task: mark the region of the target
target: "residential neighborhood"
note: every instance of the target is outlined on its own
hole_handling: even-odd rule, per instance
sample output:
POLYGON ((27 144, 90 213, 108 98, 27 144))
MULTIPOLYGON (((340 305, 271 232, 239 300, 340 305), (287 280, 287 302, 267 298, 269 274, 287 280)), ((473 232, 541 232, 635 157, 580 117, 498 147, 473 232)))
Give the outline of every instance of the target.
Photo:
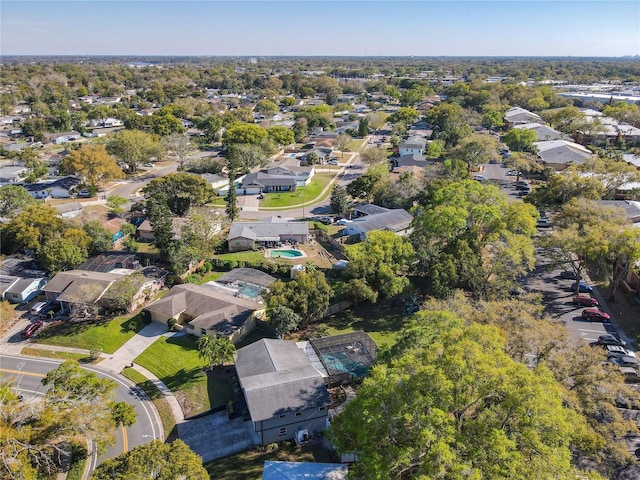
MULTIPOLYGON (((104 386, 68 400, 84 412, 88 429, 58 409, 50 421, 63 458, 36 463, 39 438, 28 438, 30 453, 2 465, 4 475, 14 464, 47 478, 128 478, 127 466, 167 447, 191 469, 165 478, 435 478, 456 478, 462 470, 480 478, 638 478, 640 367, 640 79, 634 60, 612 59, 497 58, 488 63, 477 59, 382 57, 365 67, 360 58, 194 57, 29 60, 2 56, 6 71, 0 90, 0 221, 1 235, 0 409, 18 413, 37 405, 63 409, 61 394, 72 375, 90 375, 81 384, 104 386)), ((6 424, 6 431, 21 432, 19 423, 6 424)))

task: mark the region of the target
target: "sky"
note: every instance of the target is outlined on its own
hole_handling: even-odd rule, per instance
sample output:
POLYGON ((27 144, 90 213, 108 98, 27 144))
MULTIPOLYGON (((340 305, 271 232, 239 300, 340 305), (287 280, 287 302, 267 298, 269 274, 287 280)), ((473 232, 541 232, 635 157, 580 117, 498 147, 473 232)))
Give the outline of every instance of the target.
POLYGON ((355 1, 343 0, 326 1, 304 0, 219 1, 93 0, 59 1, 1 0, 0 5, 0 55, 98 55, 315 56, 617 56, 640 55, 640 0, 579 0, 567 1, 537 0, 408 1, 384 0, 355 1))

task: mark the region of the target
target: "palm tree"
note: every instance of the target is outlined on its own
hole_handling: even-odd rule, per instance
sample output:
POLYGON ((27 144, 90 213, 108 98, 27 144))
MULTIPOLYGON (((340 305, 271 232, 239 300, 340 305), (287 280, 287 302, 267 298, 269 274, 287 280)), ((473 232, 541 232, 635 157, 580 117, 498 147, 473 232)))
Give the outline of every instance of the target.
POLYGON ((199 356, 208 362, 208 367, 222 366, 224 363, 233 359, 233 355, 235 351, 235 345, 227 338, 204 335, 199 338, 196 345, 199 352, 199 356))

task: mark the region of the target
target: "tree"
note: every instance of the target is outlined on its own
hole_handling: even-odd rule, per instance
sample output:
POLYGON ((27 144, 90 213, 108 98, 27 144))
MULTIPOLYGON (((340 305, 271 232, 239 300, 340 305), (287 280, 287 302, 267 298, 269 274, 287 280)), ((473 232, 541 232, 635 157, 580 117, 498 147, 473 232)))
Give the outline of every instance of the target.
POLYGON ((348 133, 341 133, 343 134, 339 134, 336 138, 336 148, 342 152, 342 157, 344 157, 345 150, 346 151, 348 151, 348 148, 352 138, 348 133))
POLYGON ((377 131, 386 123, 386 118, 384 114, 380 112, 373 112, 366 115, 366 117, 369 125, 374 131, 377 135, 377 131))
POLYGON ((497 157, 498 153, 499 142, 491 136, 486 135, 472 134, 460 140, 457 146, 451 150, 451 156, 466 162, 470 172, 474 167, 481 163, 487 163, 493 158, 497 157))
POLYGON ((88 251, 77 244, 72 240, 68 238, 53 238, 45 243, 38 251, 38 257, 40 261, 45 268, 53 273, 66 270, 73 269, 88 259, 88 251))
POLYGON ((268 314, 270 322, 277 332, 283 335, 286 335, 293 331, 297 330, 302 320, 300 316, 287 306, 279 305, 272 309, 268 314))
POLYGON ((88 247, 88 252, 89 256, 92 256, 102 252, 110 250, 113 246, 113 236, 111 232, 105 228, 97 221, 93 220, 88 222, 83 223, 82 227, 86 234, 91 238, 91 242, 88 247))
POLYGON ((278 112, 279 108, 277 104, 273 101, 266 99, 258 101, 254 109, 256 112, 265 114, 272 115, 278 112))
POLYGON ((402 293, 408 288, 410 283, 406 275, 413 259, 413 248, 407 238, 401 237, 390 231, 370 231, 367 240, 354 245, 346 245, 346 252, 349 262, 344 273, 346 277, 352 279, 359 278, 364 279, 371 289, 385 298, 391 298, 402 293))
POLYGON ((141 190, 144 194, 151 197, 161 194, 165 196, 167 201, 167 205, 173 215, 182 217, 186 215, 191 207, 204 205, 210 201, 215 195, 212 185, 198 175, 187 173, 177 172, 159 178, 155 178, 141 190))
POLYGON ((111 212, 113 214, 119 217, 125 212, 124 206, 128 204, 129 200, 121 196, 117 195, 110 195, 107 199, 107 205, 111 212))
POLYGON ((156 247, 164 257, 168 257, 170 250, 173 245, 173 240, 174 236, 172 219, 171 215, 171 211, 167 203, 167 198, 163 193, 149 198, 146 202, 146 213, 151 225, 154 238, 153 242, 156 247))
POLYGON ((519 152, 532 151, 533 147, 533 142, 537 141, 537 136, 536 132, 532 130, 513 128, 504 136, 504 142, 508 145, 511 150, 519 152))
POLYGON ((65 156, 62 162, 62 169, 66 172, 84 177, 86 183, 94 187, 98 187, 99 182, 107 180, 125 178, 124 172, 117 164, 115 158, 107 153, 104 145, 100 144, 86 144, 76 150, 72 150, 69 154, 65 156))
POLYGON ((239 208, 236 190, 235 181, 235 176, 230 169, 229 176, 229 183, 228 192, 225 198, 226 206, 225 211, 231 222, 232 222, 238 217, 239 213, 239 208))
POLYGON ((268 137, 267 131, 263 128, 254 124, 236 124, 229 127, 225 132, 223 136, 223 142, 226 146, 233 144, 241 144, 258 145, 260 142, 268 137))
POLYGON ((36 252, 51 239, 56 237, 63 228, 65 222, 57 215, 57 211, 53 207, 43 204, 34 204, 26 207, 7 224, 3 233, 3 251, 10 247, 15 251, 29 250, 36 252))
POLYGON ((364 174, 358 177, 346 186, 347 193, 354 198, 361 198, 367 201, 371 201, 379 194, 381 187, 388 179, 388 165, 379 163, 370 166, 364 174))
POLYGON ((210 115, 205 118, 198 120, 194 119, 194 124, 203 132, 205 141, 210 143, 216 141, 220 140, 220 134, 223 124, 222 120, 219 116, 215 115, 210 115))
POLYGON ((316 165, 319 161, 318 154, 314 151, 312 151, 306 155, 306 161, 307 165, 316 165))
POLYGON ((336 184, 332 189, 330 200, 331 209, 334 214, 345 215, 348 211, 349 206, 348 203, 348 199, 346 189, 340 185, 336 184))
POLYGON ((483 114, 482 121, 482 125, 488 128, 495 129, 504 126, 503 115, 500 111, 494 110, 488 110, 483 114))
POLYGON ((189 218, 189 222, 182 227, 180 237, 182 242, 187 248, 192 258, 199 261, 205 259, 209 259, 213 258, 216 248, 224 242, 221 233, 225 219, 218 211, 201 208, 192 212, 189 218))
POLYGON ((139 271, 131 274, 123 276, 112 284, 103 298, 108 301, 108 308, 113 311, 129 312, 133 304, 134 299, 140 290, 145 281, 144 277, 139 271))
POLYGON ((377 164, 383 164, 388 165, 388 159, 386 153, 383 149, 369 147, 362 152, 360 156, 362 161, 366 164, 370 165, 377 164))
POLYGON ((12 217, 16 215, 19 209, 36 203, 36 201, 24 187, 16 185, 6 185, 0 189, 0 216, 7 217, 12 217))
POLYGON ((107 137, 106 146, 106 151, 115 156, 125 163, 130 173, 136 172, 139 163, 143 163, 153 157, 161 157, 163 153, 163 148, 157 136, 138 130, 122 130, 107 137))
POLYGON ((122 454, 115 458, 106 460, 98 466, 92 476, 92 480, 123 480, 152 478, 156 480, 174 480, 178 479, 209 480, 209 475, 203 466, 201 457, 196 454, 181 440, 176 440, 171 443, 165 443, 160 440, 154 440, 148 443, 138 446, 127 452, 122 454))
POLYGON ((299 142, 308 135, 308 121, 305 117, 297 118, 294 124, 293 129, 295 141, 299 142))
POLYGON ((404 124, 406 130, 406 126, 411 124, 421 115, 418 111, 412 108, 402 107, 388 117, 388 121, 395 124, 400 123, 404 124))
POLYGON ((265 296, 265 300, 269 308, 274 308, 278 306, 286 306, 301 316, 303 325, 307 325, 311 322, 318 320, 322 317, 328 308, 330 299, 333 295, 333 291, 327 282, 323 273, 319 270, 303 272, 293 280, 286 282, 279 280, 270 286, 270 290, 265 296))
POLYGON ((188 153, 192 150, 192 146, 188 136, 181 133, 173 132, 162 139, 162 143, 165 149, 170 153, 176 156, 180 167, 183 167, 187 159, 188 153))
POLYGON ((37 403, 20 401, 12 391, 9 384, 0 384, 0 409, 3 413, 0 419, 0 424, 3 434, 0 444, 1 460, 0 469, 2 478, 36 478, 28 476, 37 472, 39 476, 47 477, 53 474, 59 467, 59 459, 68 454, 71 443, 80 437, 96 442, 100 451, 115 440, 112 433, 115 427, 111 401, 115 396, 116 383, 112 380, 99 378, 95 373, 82 369, 76 361, 67 361, 49 373, 42 381, 43 385, 50 387, 37 403))
POLYGON ((232 361, 234 352, 236 351, 234 344, 228 338, 222 337, 217 337, 205 334, 200 337, 197 342, 196 345, 200 357, 204 360, 206 360, 209 367, 215 367, 222 366, 227 362, 232 361))
POLYGON ((432 158, 439 158, 443 157, 446 152, 445 140, 437 139, 429 142, 427 149, 427 157, 432 158))
POLYGON ((357 132, 359 137, 363 138, 369 135, 369 128, 368 121, 366 117, 362 117, 364 118, 360 118, 357 132))
POLYGON ((390 365, 376 366, 363 384, 357 395, 333 421, 328 434, 340 452, 357 452, 358 460, 354 467, 354 474, 363 478, 408 479, 419 478, 568 478, 579 472, 571 466, 571 449, 592 440, 583 417, 563 405, 562 391, 546 368, 541 367, 531 370, 525 365, 514 361, 504 352, 505 342, 502 332, 495 327, 480 325, 465 326, 459 318, 447 312, 420 312, 408 333, 415 346, 406 348, 390 365))
POLYGON ((130 427, 130 426, 134 425, 137 419, 137 414, 133 406, 125 402, 111 402, 109 406, 110 406, 113 422, 118 426, 130 427))
POLYGON ((273 139, 275 143, 281 146, 284 146, 293 144, 295 140, 294 132, 290 129, 286 127, 282 126, 274 126, 267 130, 269 138, 273 139))
POLYGON ((640 171, 633 165, 621 160, 614 160, 606 158, 599 157, 586 161, 584 164, 573 167, 579 172, 586 175, 589 178, 594 178, 602 184, 603 193, 602 197, 606 199, 615 199, 616 191, 623 185, 629 183, 640 182, 640 171))
POLYGON ((244 175, 250 173, 251 169, 257 166, 265 166, 267 159, 267 157, 262 147, 258 145, 242 144, 233 144, 228 147, 227 159, 229 163, 237 174, 244 175))
POLYGON ((471 134, 472 131, 465 119, 462 107, 460 105, 451 103, 441 103, 431 108, 426 115, 427 120, 433 128, 432 139, 443 139, 448 147, 452 147, 458 144, 461 139, 471 134))
POLYGON ((156 113, 150 117, 149 123, 152 133, 161 136, 167 136, 174 133, 183 134, 186 130, 182 123, 182 121, 170 113, 156 113))
POLYGON ((452 288, 468 288, 479 298, 489 298, 505 295, 518 277, 525 274, 533 267, 535 257, 531 237, 536 231, 535 219, 539 216, 533 205, 518 202, 509 202, 505 195, 492 185, 484 185, 472 180, 456 182, 445 182, 433 186, 434 190, 423 201, 425 208, 414 218, 411 240, 417 256, 416 273, 426 276, 435 295, 447 295, 452 288))

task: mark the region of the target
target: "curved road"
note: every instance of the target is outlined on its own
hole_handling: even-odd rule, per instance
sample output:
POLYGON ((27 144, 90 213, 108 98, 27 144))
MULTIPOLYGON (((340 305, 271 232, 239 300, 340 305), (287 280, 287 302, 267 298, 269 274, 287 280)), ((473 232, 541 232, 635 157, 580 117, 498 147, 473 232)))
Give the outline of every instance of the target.
MULTIPOLYGON (((156 438, 164 440, 161 423, 156 411, 149 400, 141 398, 133 388, 134 384, 121 376, 102 370, 96 366, 83 366, 85 369, 96 373, 100 378, 109 378, 117 383, 116 401, 125 401, 134 406, 137 416, 137 422, 131 427, 119 428, 116 435, 116 443, 109 448, 105 454, 98 458, 92 457, 92 469, 103 460, 115 457, 122 453, 130 450, 136 446, 147 443, 156 438)), ((56 360, 7 355, 0 355, 0 374, 6 378, 14 378, 15 388, 26 396, 43 395, 47 389, 40 383, 47 373, 62 363, 56 360)))

